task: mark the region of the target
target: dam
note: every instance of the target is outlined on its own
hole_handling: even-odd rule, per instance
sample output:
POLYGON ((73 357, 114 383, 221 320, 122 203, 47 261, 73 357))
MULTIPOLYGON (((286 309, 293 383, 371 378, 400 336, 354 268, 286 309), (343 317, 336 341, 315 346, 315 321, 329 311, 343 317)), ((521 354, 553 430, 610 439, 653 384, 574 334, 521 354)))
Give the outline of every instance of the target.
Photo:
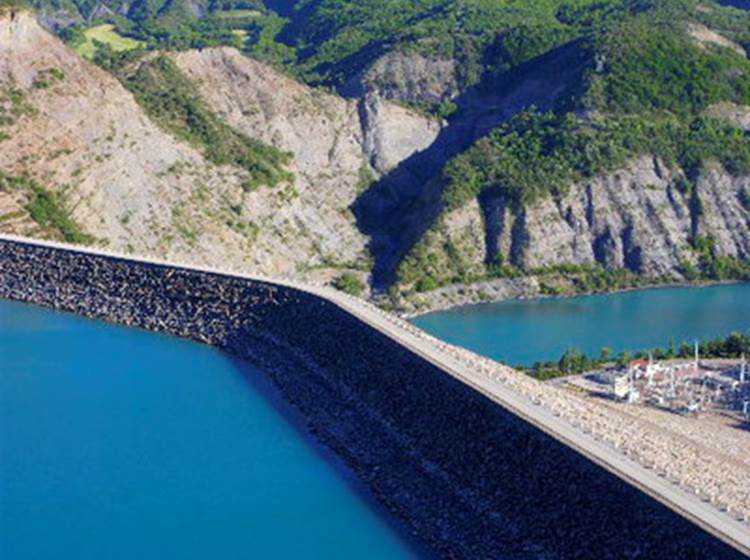
POLYGON ((494 558, 499 550, 507 558, 743 558, 750 550, 748 524, 693 493, 595 437, 586 427, 570 423, 559 410, 545 406, 515 371, 498 380, 469 365, 460 356, 400 321, 360 301, 323 288, 305 287, 234 274, 22 239, 0 238, 0 298, 33 303, 113 322, 158 331, 211 344, 252 363, 267 374, 323 443, 345 460, 390 512, 403 520, 440 555, 451 558, 494 558))

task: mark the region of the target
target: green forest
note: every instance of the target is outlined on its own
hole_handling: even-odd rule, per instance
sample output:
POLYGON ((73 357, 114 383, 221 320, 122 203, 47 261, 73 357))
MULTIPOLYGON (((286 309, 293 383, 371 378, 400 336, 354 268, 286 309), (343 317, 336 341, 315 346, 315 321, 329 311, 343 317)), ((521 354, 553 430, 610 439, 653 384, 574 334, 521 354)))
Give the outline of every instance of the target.
MULTIPOLYGON (((467 86, 477 82, 485 72, 501 73, 554 48, 579 38, 602 38, 608 34, 628 33, 621 26, 632 24, 632 20, 663 22, 666 26, 681 20, 695 20, 720 29, 731 39, 743 45, 750 44, 750 27, 742 12, 712 4, 712 9, 705 11, 697 0, 299 0, 200 0, 189 3, 185 0, 137 0, 133 3, 122 0, 29 0, 34 7, 48 14, 64 14, 78 24, 63 26, 62 34, 72 42, 80 40, 83 29, 104 22, 113 23, 122 35, 145 42, 149 48, 196 48, 218 45, 233 45, 283 65, 309 82, 341 85, 379 56, 393 50, 417 51, 430 56, 453 59, 459 63, 462 82, 467 86)), ((647 49, 654 45, 638 43, 645 36, 638 32, 630 37, 632 44, 647 49)), ((625 61, 630 55, 622 52, 622 70, 629 71, 625 61)), ((680 45, 663 45, 663 53, 680 45)), ((631 95, 627 88, 620 91, 623 98, 631 95)), ((615 56, 621 51, 609 50, 615 56)))

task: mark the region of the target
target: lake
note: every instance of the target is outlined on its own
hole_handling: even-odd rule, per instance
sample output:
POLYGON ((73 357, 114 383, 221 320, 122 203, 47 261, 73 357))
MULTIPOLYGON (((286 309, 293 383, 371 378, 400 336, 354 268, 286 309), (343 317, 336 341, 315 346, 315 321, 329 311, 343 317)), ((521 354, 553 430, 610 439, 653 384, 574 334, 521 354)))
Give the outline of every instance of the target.
POLYGON ((697 339, 704 339, 726 335, 733 331, 748 333, 750 329, 750 284, 730 284, 705 287, 673 287, 569 298, 553 298, 530 300, 517 300, 466 306, 416 317, 411 322, 437 337, 508 364, 529 366, 538 360, 558 360, 567 349, 576 348, 591 354, 598 354, 603 347, 612 348, 615 352, 639 350, 697 339))
POLYGON ((32 306, 0 301, 0 556, 3 560, 90 559, 249 559, 412 559, 427 555, 407 537, 404 528, 386 514, 342 463, 313 441, 301 420, 262 373, 210 347, 145 331, 101 323, 32 306))

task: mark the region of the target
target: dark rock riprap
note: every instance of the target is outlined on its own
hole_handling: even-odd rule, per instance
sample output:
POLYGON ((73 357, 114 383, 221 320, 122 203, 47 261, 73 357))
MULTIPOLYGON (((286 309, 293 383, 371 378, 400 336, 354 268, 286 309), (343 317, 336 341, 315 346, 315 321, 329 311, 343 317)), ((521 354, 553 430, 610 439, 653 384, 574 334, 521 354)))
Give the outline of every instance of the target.
POLYGON ((109 321, 159 331, 215 345, 262 368, 302 413, 314 434, 343 458, 393 513, 401 518, 444 558, 581 558, 602 559, 645 558, 718 559, 743 557, 667 508, 509 412, 327 300, 296 289, 253 280, 0 240, 0 298, 29 302, 109 321))

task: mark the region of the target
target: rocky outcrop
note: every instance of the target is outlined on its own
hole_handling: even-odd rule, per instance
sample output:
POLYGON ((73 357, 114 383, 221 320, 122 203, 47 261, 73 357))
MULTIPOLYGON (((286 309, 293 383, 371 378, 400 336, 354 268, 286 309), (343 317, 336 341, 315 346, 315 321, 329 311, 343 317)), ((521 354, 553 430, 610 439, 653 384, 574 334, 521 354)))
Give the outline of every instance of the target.
POLYGON ((434 105, 458 95, 460 89, 457 76, 457 63, 450 59, 431 58, 417 53, 390 52, 377 60, 343 87, 341 92, 348 96, 360 97, 371 91, 387 99, 401 102, 434 105))
POLYGON ((746 56, 746 52, 743 47, 704 25, 692 22, 688 24, 688 32, 701 47, 706 48, 711 45, 729 49, 741 56, 746 56))
MULTIPOLYGON (((366 237, 359 232, 349 208, 375 172, 371 164, 382 174, 431 142, 440 127, 435 121, 373 97, 362 112, 358 102, 311 89, 229 47, 172 54, 181 71, 194 81, 209 107, 246 135, 293 153, 294 184, 246 192, 243 183, 244 171, 229 165, 215 166, 191 145, 167 133, 151 121, 129 92, 112 76, 84 60, 37 24, 31 13, 19 12, 0 17, 0 99, 21 99, 28 111, 0 129, 0 171, 10 175, 30 175, 65 199, 74 219, 88 232, 114 248, 199 263, 246 268, 260 274, 327 281, 347 267, 360 271, 367 265, 366 237), (40 78, 52 73, 57 77, 40 88, 40 78)), ((0 231, 40 236, 42 232, 24 209, 25 201, 18 193, 0 192, 0 231)))
POLYGON ((746 132, 750 132, 750 106, 737 104, 729 102, 724 102, 710 106, 706 112, 708 116, 722 120, 746 132))
POLYGON ((463 255, 477 271, 487 262, 503 262, 526 270, 567 264, 598 265, 611 269, 627 268, 642 275, 680 277, 681 265, 697 258, 690 244, 697 235, 715 240, 717 255, 745 259, 750 257, 750 209, 746 205, 744 194, 750 187, 750 177, 733 177, 716 164, 707 166, 690 191, 683 171, 669 169, 664 163, 646 156, 619 171, 572 185, 565 196, 557 200, 547 197, 524 209, 516 209, 501 196, 489 192, 481 197, 481 205, 470 205, 444 217, 441 239, 450 241, 460 247, 463 255), (471 240, 483 239, 482 246, 466 249, 471 240))
POLYGON ((369 93, 360 101, 360 116, 364 138, 363 148, 370 164, 379 176, 393 170, 399 163, 415 153, 427 149, 435 140, 440 130, 440 126, 437 122, 418 115, 400 106, 385 102, 377 94, 369 93))

